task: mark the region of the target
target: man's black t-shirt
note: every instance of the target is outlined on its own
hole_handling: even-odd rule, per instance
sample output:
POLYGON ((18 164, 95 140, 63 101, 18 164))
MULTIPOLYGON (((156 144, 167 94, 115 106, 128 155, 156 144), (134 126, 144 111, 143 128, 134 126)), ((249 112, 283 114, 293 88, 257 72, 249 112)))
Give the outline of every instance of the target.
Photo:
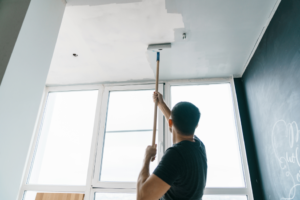
POLYGON ((153 173, 165 182, 171 186, 171 188, 165 194, 160 200, 201 200, 203 195, 203 191, 205 187, 206 183, 207 173, 207 163, 206 152, 205 147, 198 137, 194 136, 195 142, 187 141, 182 141, 178 143, 167 149, 161 161, 153 173))

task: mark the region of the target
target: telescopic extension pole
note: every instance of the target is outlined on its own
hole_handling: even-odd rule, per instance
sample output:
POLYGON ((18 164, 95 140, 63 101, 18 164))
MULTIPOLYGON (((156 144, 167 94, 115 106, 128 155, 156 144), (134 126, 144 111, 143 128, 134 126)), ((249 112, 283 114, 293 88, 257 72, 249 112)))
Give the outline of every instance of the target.
MULTIPOLYGON (((152 142, 152 146, 155 147, 156 136, 157 118, 157 112, 158 100, 156 99, 155 103, 154 112, 154 116, 153 133, 152 142)), ((160 52, 157 52, 157 60, 156 77, 156 81, 155 92, 158 92, 158 88, 159 74, 159 68, 160 56, 160 52)))

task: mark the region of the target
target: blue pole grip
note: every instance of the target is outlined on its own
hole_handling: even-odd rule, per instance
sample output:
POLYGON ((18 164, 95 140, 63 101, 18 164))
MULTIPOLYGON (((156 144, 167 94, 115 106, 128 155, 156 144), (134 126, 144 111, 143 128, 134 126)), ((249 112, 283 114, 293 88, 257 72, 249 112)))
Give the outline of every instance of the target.
POLYGON ((157 52, 157 61, 160 61, 160 52, 157 52))

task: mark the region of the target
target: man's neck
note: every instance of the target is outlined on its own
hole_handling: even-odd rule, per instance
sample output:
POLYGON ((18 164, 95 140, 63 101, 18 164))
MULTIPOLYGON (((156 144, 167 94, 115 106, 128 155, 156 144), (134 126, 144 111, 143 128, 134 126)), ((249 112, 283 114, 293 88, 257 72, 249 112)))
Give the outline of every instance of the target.
POLYGON ((188 135, 177 134, 172 135, 174 136, 174 144, 178 143, 182 141, 188 141, 195 142, 194 137, 194 135, 190 135, 186 136, 188 135))

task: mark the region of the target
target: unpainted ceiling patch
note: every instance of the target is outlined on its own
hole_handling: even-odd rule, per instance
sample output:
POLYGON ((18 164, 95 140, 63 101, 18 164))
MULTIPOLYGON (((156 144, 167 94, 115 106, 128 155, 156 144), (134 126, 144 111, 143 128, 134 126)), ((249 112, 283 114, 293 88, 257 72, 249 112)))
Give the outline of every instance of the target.
POLYGON ((166 9, 164 0, 144 0, 138 3, 112 4, 92 6, 87 5, 83 6, 67 6, 58 39, 48 77, 47 84, 73 84, 102 82, 113 81, 146 80, 154 80, 155 76, 147 58, 147 50, 148 44, 174 42, 174 29, 183 28, 184 26, 181 14, 169 14, 166 9), (78 57, 71 56, 75 51, 78 57))

